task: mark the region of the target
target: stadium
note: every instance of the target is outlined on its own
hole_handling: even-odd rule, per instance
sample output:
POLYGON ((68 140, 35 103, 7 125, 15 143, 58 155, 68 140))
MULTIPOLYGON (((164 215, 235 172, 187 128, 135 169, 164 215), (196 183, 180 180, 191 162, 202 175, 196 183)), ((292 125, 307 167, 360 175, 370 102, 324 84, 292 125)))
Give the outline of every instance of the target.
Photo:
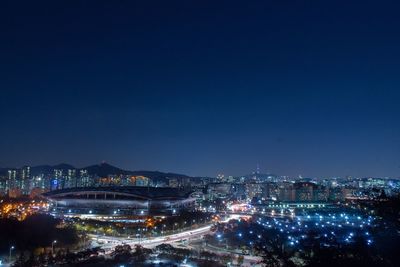
POLYGON ((127 186, 123 187, 93 187, 71 188, 52 191, 42 194, 50 203, 50 212, 54 215, 58 216, 111 219, 112 218, 125 218, 150 215, 153 216, 160 216, 177 215, 182 209, 189 210, 194 209, 195 199, 191 196, 193 191, 175 188, 142 187, 138 186, 127 186))

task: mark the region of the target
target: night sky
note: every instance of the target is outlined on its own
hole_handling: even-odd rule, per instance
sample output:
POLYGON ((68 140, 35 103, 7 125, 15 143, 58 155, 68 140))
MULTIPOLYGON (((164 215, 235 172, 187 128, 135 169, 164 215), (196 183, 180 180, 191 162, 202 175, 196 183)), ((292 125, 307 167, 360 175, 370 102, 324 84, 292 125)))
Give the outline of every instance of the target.
POLYGON ((240 175, 253 172, 258 163, 261 171, 294 176, 400 176, 400 1, 306 1, 137 1, 0 1, 0 167, 45 164, 70 163, 80 167, 104 161, 125 169, 170 171, 194 175, 240 175))

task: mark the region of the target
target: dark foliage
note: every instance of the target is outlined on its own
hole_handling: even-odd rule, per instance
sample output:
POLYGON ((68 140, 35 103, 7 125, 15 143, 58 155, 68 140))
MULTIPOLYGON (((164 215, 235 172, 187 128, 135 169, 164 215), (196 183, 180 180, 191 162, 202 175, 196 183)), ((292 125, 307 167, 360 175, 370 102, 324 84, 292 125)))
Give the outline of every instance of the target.
POLYGON ((52 241, 55 240, 61 244, 66 245, 72 245, 78 241, 78 236, 73 228, 58 228, 57 226, 60 222, 60 221, 50 216, 38 214, 32 216, 21 222, 13 219, 0 219, 0 230, 1 234, 0 243, 0 252, 3 253, 8 252, 8 250, 11 245, 15 246, 19 250, 31 250, 40 247, 46 247, 51 246, 52 241))

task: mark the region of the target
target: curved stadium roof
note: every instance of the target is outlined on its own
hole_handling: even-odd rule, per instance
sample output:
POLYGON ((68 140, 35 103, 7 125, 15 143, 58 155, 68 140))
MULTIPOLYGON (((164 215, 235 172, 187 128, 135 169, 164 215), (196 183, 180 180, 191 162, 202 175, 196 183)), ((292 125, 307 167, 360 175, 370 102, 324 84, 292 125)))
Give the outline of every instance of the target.
POLYGON ((150 187, 128 186, 119 186, 115 187, 112 186, 108 187, 84 187, 70 188, 51 191, 43 194, 44 197, 51 198, 61 198, 68 195, 89 194, 97 193, 106 194, 113 194, 122 195, 151 200, 164 199, 184 199, 189 198, 192 192, 194 191, 177 188, 157 187, 150 187))

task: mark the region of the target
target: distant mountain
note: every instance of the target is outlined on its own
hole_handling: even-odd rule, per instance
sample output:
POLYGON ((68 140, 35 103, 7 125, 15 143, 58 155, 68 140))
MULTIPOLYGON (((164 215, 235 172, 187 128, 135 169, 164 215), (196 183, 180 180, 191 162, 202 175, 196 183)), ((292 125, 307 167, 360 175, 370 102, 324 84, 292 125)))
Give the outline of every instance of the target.
POLYGON ((65 170, 72 169, 76 168, 72 165, 64 163, 59 164, 52 167, 55 169, 60 169, 65 170))
POLYGON ((89 174, 96 175, 103 177, 105 177, 109 175, 122 175, 129 174, 129 171, 126 171, 119 168, 106 163, 102 163, 98 165, 93 165, 83 168, 81 168, 87 170, 89 174))
MULTIPOLYGON (((136 171, 124 170, 109 164, 105 163, 94 165, 89 166, 82 168, 77 168, 72 165, 63 163, 56 165, 47 165, 31 166, 31 175, 48 174, 52 176, 54 169, 64 170, 65 171, 69 169, 87 170, 90 175, 96 175, 102 177, 106 177, 109 175, 121 175, 144 176, 150 178, 154 181, 160 180, 164 180, 167 178, 194 178, 183 174, 155 171, 144 171, 146 170, 136 171)), ((0 168, 0 176, 7 176, 7 171, 11 168, 0 168)))
POLYGON ((89 174, 96 175, 103 177, 105 177, 109 175, 124 175, 143 176, 154 179, 164 179, 169 177, 180 178, 190 178, 189 176, 181 174, 172 173, 168 173, 156 171, 134 171, 124 170, 106 163, 102 163, 98 165, 87 166, 89 167, 81 168, 87 170, 89 174))

